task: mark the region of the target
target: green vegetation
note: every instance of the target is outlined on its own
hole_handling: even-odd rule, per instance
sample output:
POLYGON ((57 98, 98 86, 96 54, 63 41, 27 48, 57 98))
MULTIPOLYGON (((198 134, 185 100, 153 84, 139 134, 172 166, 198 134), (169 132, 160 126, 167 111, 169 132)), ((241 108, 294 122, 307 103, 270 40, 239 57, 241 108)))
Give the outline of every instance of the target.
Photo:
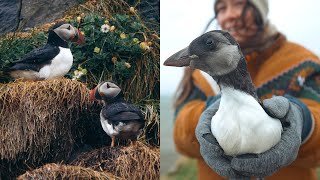
MULTIPOLYGON (((143 104, 147 101, 159 99, 160 76, 159 65, 160 40, 157 32, 146 27, 140 18, 135 9, 131 7, 125 14, 115 14, 109 17, 105 17, 94 10, 87 14, 82 13, 78 16, 65 21, 80 29, 85 38, 85 45, 70 44, 70 47, 74 57, 74 62, 72 68, 66 76, 67 78, 77 80, 86 84, 91 89, 102 80, 112 80, 118 83, 126 93, 129 89, 137 94, 124 94, 134 102, 143 104)), ((27 32, 17 32, 0 38, 0 83, 7 83, 13 81, 6 72, 13 62, 34 49, 43 46, 47 40, 47 31, 40 31, 35 28, 27 32)))
MULTIPOLYGON (((154 56, 152 56, 152 45, 155 43, 160 43, 155 39, 151 39, 147 42, 147 38, 152 32, 148 31, 144 25, 140 21, 139 16, 135 15, 117 14, 110 18, 105 18, 97 14, 92 13, 82 17, 80 16, 68 22, 76 27, 80 28, 85 37, 85 45, 80 45, 72 44, 71 47, 74 57, 74 62, 73 67, 67 76, 69 78, 76 78, 81 81, 89 83, 89 87, 92 83, 96 84, 99 80, 101 76, 109 76, 108 78, 116 79, 118 83, 121 83, 122 81, 132 77, 137 66, 137 62, 148 59, 150 63, 156 62, 154 56)), ((18 36, 13 36, 9 38, 3 38, 0 42, 0 64, 1 74, 4 74, 3 70, 7 69, 12 61, 16 60, 32 50, 42 46, 46 43, 47 38, 43 31, 39 33, 31 33, 31 36, 25 38, 21 38, 18 36)), ((0 82, 7 82, 12 80, 7 76, 0 79, 0 82)))
MULTIPOLYGON (((182 162, 178 160, 177 162, 178 166, 175 172, 171 173, 168 174, 168 175, 161 177, 161 180, 193 180, 197 179, 197 167, 196 160, 192 159, 183 158, 182 162)), ((317 168, 317 179, 320 180, 320 168, 317 168)))
POLYGON ((148 56, 148 59, 152 62, 150 55, 151 51, 145 38, 144 31, 144 26, 138 22, 137 16, 133 16, 117 14, 111 18, 104 18, 95 14, 90 14, 82 18, 80 17, 76 20, 72 20, 71 24, 81 29, 85 36, 85 45, 80 45, 72 44, 71 47, 75 60, 74 61, 73 70, 69 74, 70 78, 75 77, 77 70, 81 72, 85 69, 88 70, 81 74, 85 75, 79 78, 80 80, 86 82, 91 82, 95 83, 99 80, 101 76, 110 76, 106 78, 116 79, 118 83, 121 83, 122 81, 132 77, 137 66, 137 62, 142 60, 144 56, 148 56))
POLYGON ((161 177, 161 180, 193 180, 197 179, 197 173, 196 160, 183 157, 180 157, 176 164, 176 168, 174 171, 163 177, 161 177))

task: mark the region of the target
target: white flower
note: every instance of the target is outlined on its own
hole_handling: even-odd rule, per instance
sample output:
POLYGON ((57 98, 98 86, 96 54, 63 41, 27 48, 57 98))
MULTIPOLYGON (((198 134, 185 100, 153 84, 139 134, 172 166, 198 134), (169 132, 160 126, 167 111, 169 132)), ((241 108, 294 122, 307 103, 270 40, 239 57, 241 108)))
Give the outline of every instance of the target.
POLYGON ((101 31, 104 33, 106 33, 110 30, 110 26, 107 24, 103 24, 101 27, 101 31))

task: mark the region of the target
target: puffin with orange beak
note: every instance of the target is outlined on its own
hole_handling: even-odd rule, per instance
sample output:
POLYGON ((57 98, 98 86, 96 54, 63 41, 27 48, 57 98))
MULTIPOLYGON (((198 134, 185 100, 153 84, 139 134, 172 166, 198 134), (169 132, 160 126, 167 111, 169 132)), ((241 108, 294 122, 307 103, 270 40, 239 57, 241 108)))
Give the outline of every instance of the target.
POLYGON ((13 62, 14 64, 9 70, 9 75, 15 79, 21 78, 25 80, 44 80, 57 78, 62 77, 68 73, 72 66, 73 62, 73 56, 69 47, 68 42, 79 44, 84 44, 84 37, 79 30, 75 28, 71 25, 66 23, 61 22, 56 24, 51 28, 50 27, 47 43, 46 45, 40 48, 35 49, 24 56, 20 59, 13 62))
POLYGON ((144 127, 145 123, 144 117, 140 109, 134 105, 125 101, 122 91, 114 82, 109 81, 98 84, 92 91, 91 89, 90 98, 92 100, 101 100, 104 105, 100 113, 100 121, 103 129, 112 139, 111 147, 114 147, 115 143, 115 138, 123 140, 129 139, 135 141, 140 134, 141 134, 144 127))

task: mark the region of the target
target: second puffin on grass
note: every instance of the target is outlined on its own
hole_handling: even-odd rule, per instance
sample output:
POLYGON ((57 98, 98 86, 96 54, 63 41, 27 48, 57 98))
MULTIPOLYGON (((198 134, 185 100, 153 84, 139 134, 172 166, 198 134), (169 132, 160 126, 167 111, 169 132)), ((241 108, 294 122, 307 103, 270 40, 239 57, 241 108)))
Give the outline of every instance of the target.
POLYGON ((125 101, 122 91, 114 82, 109 81, 107 82, 103 82, 97 85, 90 93, 90 99, 93 100, 97 99, 102 101, 104 105, 100 113, 100 121, 103 129, 112 139, 111 147, 114 147, 115 143, 115 138, 122 139, 120 140, 125 140, 129 139, 135 141, 140 134, 142 133, 145 123, 144 117, 140 109, 133 105, 125 101))
POLYGON ((63 22, 59 22, 52 27, 49 31, 48 41, 46 45, 40 48, 35 49, 24 56, 20 60, 14 61, 14 65, 10 68, 8 73, 15 79, 21 78, 25 80, 44 80, 62 77, 68 73, 72 66, 73 62, 73 56, 67 42, 71 42, 79 44, 84 44, 84 38, 80 31, 75 28, 71 25, 63 22))

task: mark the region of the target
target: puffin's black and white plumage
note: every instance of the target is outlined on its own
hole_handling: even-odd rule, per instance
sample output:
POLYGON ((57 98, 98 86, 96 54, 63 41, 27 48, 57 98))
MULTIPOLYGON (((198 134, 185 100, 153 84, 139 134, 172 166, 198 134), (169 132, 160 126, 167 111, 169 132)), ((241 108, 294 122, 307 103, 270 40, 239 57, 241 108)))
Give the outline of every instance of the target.
POLYGON ((258 97, 246 66, 246 62, 238 44, 230 34, 223 31, 216 30, 208 32, 193 40, 188 47, 174 54, 165 61, 163 65, 172 66, 189 66, 192 68, 199 69, 209 74, 218 84, 221 90, 221 98, 219 108, 215 115, 212 117, 211 126, 211 131, 224 151, 226 155, 234 156, 249 153, 258 154, 266 151, 272 147, 280 141, 282 130, 281 122, 277 119, 270 117, 264 110, 258 97))
POLYGON ((100 119, 103 130, 112 138, 112 142, 111 146, 113 147, 115 142, 115 138, 125 140, 129 139, 132 140, 136 140, 138 136, 142 131, 144 127, 145 123, 144 117, 140 109, 124 100, 123 94, 121 90, 115 83, 111 82, 103 82, 96 86, 91 92, 90 99, 95 99, 102 100, 104 105, 100 113, 100 119))
POLYGON ((56 24, 51 28, 50 28, 48 37, 47 44, 41 48, 35 49, 24 56, 20 59, 14 62, 13 61, 14 65, 9 69, 9 75, 15 79, 22 78, 25 80, 42 80, 51 79, 59 77, 63 77, 71 68, 73 61, 73 56, 68 46, 68 42, 73 42, 79 44, 84 44, 84 38, 80 31, 75 28, 72 25, 61 22, 56 24))

